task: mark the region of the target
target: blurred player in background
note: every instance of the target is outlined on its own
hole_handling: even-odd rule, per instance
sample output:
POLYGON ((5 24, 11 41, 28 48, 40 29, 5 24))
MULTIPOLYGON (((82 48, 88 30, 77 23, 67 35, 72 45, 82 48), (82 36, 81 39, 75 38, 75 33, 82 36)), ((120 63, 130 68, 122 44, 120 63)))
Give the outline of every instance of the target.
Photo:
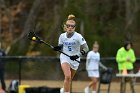
MULTIPOLYGON (((129 74, 131 73, 132 75, 133 71, 133 67, 134 69, 133 65, 136 60, 135 54, 133 49, 132 48, 132 43, 129 41, 125 41, 124 46, 122 47, 117 51, 116 60, 118 64, 118 69, 120 74, 121 72, 123 75, 124 70, 126 70, 128 72, 124 74, 130 73, 129 74)), ((127 78, 123 78, 121 82, 121 91, 120 89, 121 93, 125 93, 125 89, 126 85, 125 81, 127 81, 127 78)), ((134 93, 134 89, 132 85, 133 84, 133 80, 131 78, 131 88, 133 93, 134 93)))
POLYGON ((65 77, 64 78, 64 83, 63 87, 65 87, 61 89, 61 93, 63 91, 65 93, 70 93, 71 82, 75 74, 77 69, 78 69, 79 64, 76 60, 80 61, 80 56, 81 56, 87 53, 88 52, 88 48, 87 44, 85 40, 82 36, 82 35, 76 32, 75 29, 76 25, 75 16, 73 15, 69 15, 67 20, 66 21, 64 25, 64 29, 66 32, 61 34, 59 38, 59 42, 58 46, 54 47, 55 52, 56 51, 60 50, 69 55, 71 56, 69 57, 61 53, 60 56, 61 66, 65 77))
POLYGON ((91 81, 87 87, 86 87, 84 91, 86 92, 84 93, 89 93, 89 88, 92 88, 92 93, 96 93, 96 87, 98 82, 99 74, 99 69, 100 55, 98 51, 99 49, 99 45, 97 41, 95 41, 93 45, 93 47, 92 51, 88 52, 87 56, 86 65, 86 69, 88 73, 88 77, 90 77, 91 81))
MULTIPOLYGON (((1 81, 2 91, 7 91, 6 90, 6 86, 4 78, 4 74, 5 70, 4 72, 5 68, 5 63, 4 62, 0 60, 0 77, 1 81)), ((2 50, 1 46, 1 42, 0 44, 0 57, 5 56, 6 56, 6 53, 2 50)), ((2 93, 3 93, 4 92, 2 92, 2 93)))

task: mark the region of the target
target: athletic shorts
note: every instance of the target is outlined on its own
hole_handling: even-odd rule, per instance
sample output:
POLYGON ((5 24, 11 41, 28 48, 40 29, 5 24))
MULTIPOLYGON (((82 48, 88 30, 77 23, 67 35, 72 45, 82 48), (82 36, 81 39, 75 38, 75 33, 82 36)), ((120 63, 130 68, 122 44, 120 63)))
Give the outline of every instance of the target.
MULTIPOLYGON (((73 70, 77 70, 79 66, 79 63, 76 61, 71 60, 69 57, 63 54, 60 54, 60 60, 61 64, 66 63, 68 63, 73 70)), ((76 59, 79 61, 80 61, 80 58, 76 59)))
POLYGON ((99 75, 99 70, 87 70, 88 74, 88 77, 97 77, 98 79, 99 75))

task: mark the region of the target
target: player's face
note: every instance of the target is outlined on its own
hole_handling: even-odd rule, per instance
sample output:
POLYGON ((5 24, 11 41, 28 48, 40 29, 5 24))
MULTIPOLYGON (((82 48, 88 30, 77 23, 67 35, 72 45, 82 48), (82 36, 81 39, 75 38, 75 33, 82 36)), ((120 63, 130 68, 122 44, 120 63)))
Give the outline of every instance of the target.
POLYGON ((98 52, 99 48, 99 45, 95 45, 97 44, 93 45, 93 51, 98 52))
POLYGON ((71 33, 75 31, 75 21, 71 20, 68 20, 66 23, 66 31, 69 33, 71 33))

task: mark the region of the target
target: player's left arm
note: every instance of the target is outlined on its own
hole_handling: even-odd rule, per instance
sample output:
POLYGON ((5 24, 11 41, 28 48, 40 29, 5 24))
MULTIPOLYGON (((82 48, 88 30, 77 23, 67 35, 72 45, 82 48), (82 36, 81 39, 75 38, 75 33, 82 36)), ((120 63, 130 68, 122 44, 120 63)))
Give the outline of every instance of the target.
POLYGON ((79 56, 85 55, 89 50, 88 46, 84 38, 80 35, 79 37, 79 41, 81 46, 80 47, 80 52, 79 56))
POLYGON ((84 43, 84 44, 80 46, 80 56, 83 55, 85 55, 89 50, 87 43, 84 43))

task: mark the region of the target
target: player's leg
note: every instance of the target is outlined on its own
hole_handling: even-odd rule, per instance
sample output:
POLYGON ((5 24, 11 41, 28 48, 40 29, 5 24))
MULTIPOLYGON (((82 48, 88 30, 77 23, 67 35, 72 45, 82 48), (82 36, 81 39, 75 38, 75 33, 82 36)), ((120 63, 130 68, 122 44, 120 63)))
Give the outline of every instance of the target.
POLYGON ((96 86, 97 88, 98 79, 95 77, 90 77, 92 81, 91 81, 87 87, 85 89, 85 93, 88 93, 89 92, 89 88, 92 88, 92 93, 96 93, 96 86))
POLYGON ((71 78, 72 80, 76 72, 76 70, 72 69, 71 70, 71 78))
POLYGON ((96 88, 98 81, 99 80, 95 77, 91 77, 92 83, 92 84, 88 86, 91 88, 92 88, 92 93, 96 93, 96 88))
POLYGON ((0 76, 2 88, 5 92, 6 88, 6 87, 4 79, 4 70, 2 69, 0 69, 0 76))
MULTIPOLYGON (((85 87, 84 91, 85 93, 89 93, 89 88, 91 87, 88 87, 93 85, 93 84, 92 80, 88 85, 88 86, 85 87)), ((92 71, 91 70, 87 70, 88 74, 88 78, 89 76, 91 79, 92 75, 92 71)))
POLYGON ((70 92, 71 78, 71 70, 70 65, 66 62, 62 63, 61 66, 65 77, 64 78, 64 91, 69 93, 70 92))
POLYGON ((85 93, 89 93, 89 87, 90 89, 93 85, 93 82, 92 81, 87 85, 89 86, 85 87, 84 91, 85 93))
POLYGON ((85 93, 88 93, 89 92, 89 88, 92 88, 92 93, 96 93, 96 87, 98 82, 99 72, 98 70, 93 70, 95 71, 90 70, 92 71, 88 71, 88 75, 91 79, 91 81, 87 87, 85 89, 85 93))
POLYGON ((98 82, 99 74, 99 70, 95 70, 94 72, 93 70, 93 77, 91 79, 93 83, 92 89, 92 93, 96 93, 96 89, 98 82))
POLYGON ((71 83, 70 90, 72 93, 72 80, 75 75, 76 72, 77 71, 71 68, 71 83))
POLYGON ((88 86, 90 89, 93 85, 93 81, 91 81, 88 86))

